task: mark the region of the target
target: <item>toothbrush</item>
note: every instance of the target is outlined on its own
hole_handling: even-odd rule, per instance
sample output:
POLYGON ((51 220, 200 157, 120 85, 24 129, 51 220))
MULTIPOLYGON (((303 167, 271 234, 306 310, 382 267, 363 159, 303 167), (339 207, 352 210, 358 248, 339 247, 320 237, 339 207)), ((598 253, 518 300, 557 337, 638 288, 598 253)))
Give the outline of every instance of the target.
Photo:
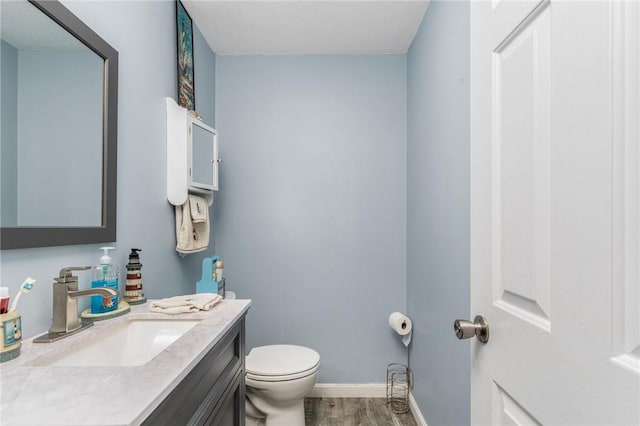
POLYGON ((29 278, 25 279, 25 280, 21 286, 20 289, 11 305, 9 312, 12 312, 16 310, 18 302, 20 298, 21 294, 30 292, 37 281, 33 279, 29 277, 29 278))

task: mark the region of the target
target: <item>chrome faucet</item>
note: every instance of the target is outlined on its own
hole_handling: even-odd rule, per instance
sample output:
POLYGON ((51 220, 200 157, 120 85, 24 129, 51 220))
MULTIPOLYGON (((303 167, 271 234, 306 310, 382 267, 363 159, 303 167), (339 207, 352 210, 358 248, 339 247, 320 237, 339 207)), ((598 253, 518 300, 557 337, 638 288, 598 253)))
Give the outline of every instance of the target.
POLYGON ((92 322, 82 324, 78 311, 77 299, 90 296, 98 295, 108 298, 118 295, 116 291, 108 287, 99 287, 82 290, 78 290, 78 277, 73 275, 71 271, 88 270, 92 268, 89 266, 81 267, 67 267, 60 270, 59 277, 54 278, 53 289, 53 316, 52 325, 47 334, 34 339, 34 343, 52 342, 71 335, 92 325, 92 322))

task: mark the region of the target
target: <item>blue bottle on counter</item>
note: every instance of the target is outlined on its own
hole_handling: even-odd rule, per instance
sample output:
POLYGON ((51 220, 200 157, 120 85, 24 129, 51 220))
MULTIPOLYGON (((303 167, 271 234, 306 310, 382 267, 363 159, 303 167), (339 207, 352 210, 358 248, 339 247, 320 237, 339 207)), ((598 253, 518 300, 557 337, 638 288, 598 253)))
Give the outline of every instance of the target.
MULTIPOLYGON (((100 249, 104 251, 104 255, 100 259, 98 265, 93 268, 93 276, 91 284, 91 288, 100 287, 110 287, 117 292, 119 291, 118 281, 119 271, 118 267, 111 263, 111 257, 108 256, 108 251, 114 249, 114 247, 101 247, 100 249)), ((91 314, 97 314, 111 312, 118 308, 119 296, 105 297, 97 295, 91 297, 91 314)))

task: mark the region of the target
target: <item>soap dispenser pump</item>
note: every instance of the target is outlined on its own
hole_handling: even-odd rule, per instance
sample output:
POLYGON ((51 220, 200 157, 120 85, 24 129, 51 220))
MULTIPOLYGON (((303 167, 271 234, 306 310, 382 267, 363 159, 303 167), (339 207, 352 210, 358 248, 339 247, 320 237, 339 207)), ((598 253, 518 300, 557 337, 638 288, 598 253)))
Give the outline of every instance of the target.
MULTIPOLYGON (((103 256, 99 260, 99 264, 93 268, 93 278, 91 284, 91 288, 100 287, 109 287, 117 292, 119 291, 118 280, 119 271, 117 266, 111 262, 111 258, 107 253, 115 247, 100 247, 104 252, 103 256)), ((109 298, 104 298, 101 296, 91 296, 91 314, 100 314, 110 312, 118 309, 119 298, 117 295, 109 298)))

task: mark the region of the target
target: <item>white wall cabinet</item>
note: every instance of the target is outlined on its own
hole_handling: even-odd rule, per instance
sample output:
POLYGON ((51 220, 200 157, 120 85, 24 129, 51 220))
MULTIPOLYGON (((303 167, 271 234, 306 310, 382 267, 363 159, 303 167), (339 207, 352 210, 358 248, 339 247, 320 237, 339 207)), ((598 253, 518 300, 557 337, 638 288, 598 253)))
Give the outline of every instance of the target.
POLYGON ((174 205, 181 205, 185 203, 190 192, 208 199, 210 206, 213 199, 213 191, 218 191, 218 169, 220 160, 218 156, 218 140, 216 130, 189 114, 185 108, 181 107, 171 98, 166 98, 167 117, 167 196, 170 203, 174 205))

